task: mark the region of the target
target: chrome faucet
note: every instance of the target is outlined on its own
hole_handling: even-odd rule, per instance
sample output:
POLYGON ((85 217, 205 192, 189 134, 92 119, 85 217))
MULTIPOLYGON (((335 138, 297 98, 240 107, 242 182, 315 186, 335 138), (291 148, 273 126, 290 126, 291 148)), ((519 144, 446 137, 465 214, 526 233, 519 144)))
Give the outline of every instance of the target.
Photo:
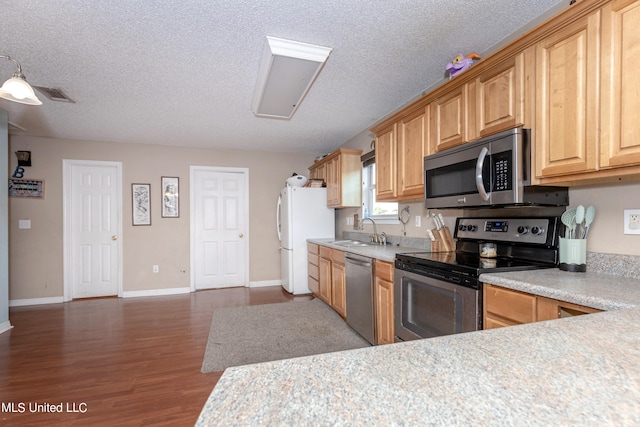
POLYGON ((376 224, 374 220, 368 217, 364 218, 360 221, 360 230, 364 230, 364 221, 367 220, 371 221, 371 224, 372 222, 374 228, 374 232, 372 236, 371 237, 372 242, 377 243, 379 242, 379 237, 377 233, 377 228, 376 224))

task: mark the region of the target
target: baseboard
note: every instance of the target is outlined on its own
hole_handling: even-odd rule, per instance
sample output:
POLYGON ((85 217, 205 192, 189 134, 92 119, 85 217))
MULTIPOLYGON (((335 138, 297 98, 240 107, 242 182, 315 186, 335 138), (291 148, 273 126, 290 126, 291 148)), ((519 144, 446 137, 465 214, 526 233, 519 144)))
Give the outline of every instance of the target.
POLYGON ((190 287, 181 287, 179 288, 153 289, 149 290, 133 291, 125 291, 122 296, 123 298, 144 297, 153 296, 172 295, 190 293, 191 291, 190 287))
POLYGON ((0 324, 0 334, 1 334, 13 328, 13 327, 10 323, 10 321, 7 321, 0 324))
POLYGON ((54 304, 59 303, 63 303, 64 301, 63 297, 61 296, 59 297, 35 298, 27 299, 23 299, 9 300, 9 307, 13 307, 35 305, 54 304))
POLYGON ((267 280, 265 281, 250 281, 249 283, 249 287, 252 288, 262 287, 277 286, 281 286, 281 280, 267 280))

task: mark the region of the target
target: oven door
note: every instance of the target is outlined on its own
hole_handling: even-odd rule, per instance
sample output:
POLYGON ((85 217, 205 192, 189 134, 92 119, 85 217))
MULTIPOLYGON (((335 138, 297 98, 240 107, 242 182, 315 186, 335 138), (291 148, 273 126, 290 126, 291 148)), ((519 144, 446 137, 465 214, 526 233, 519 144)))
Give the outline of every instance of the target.
POLYGON ((440 336, 479 330, 481 326, 480 319, 480 291, 473 289, 414 273, 396 269, 395 273, 394 294, 395 305, 394 310, 395 336, 397 341, 403 341, 440 336))

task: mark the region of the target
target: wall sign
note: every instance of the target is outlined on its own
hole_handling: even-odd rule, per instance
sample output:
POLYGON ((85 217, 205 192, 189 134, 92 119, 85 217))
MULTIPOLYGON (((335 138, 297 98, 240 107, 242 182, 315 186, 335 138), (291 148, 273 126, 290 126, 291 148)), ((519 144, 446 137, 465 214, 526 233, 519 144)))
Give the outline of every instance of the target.
POLYGON ((8 195, 11 197, 40 198, 44 198, 44 180, 40 180, 18 179, 10 178, 8 182, 8 195))

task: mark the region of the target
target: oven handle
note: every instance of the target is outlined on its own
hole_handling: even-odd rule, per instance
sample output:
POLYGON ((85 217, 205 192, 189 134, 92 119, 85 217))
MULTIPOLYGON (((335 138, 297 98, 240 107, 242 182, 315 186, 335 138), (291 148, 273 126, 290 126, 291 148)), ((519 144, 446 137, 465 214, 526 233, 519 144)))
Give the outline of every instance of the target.
POLYGON ((483 180, 483 169, 487 154, 490 152, 486 147, 483 147, 477 160, 476 167, 476 174, 475 179, 478 192, 484 201, 488 201, 489 195, 485 190, 483 180))

